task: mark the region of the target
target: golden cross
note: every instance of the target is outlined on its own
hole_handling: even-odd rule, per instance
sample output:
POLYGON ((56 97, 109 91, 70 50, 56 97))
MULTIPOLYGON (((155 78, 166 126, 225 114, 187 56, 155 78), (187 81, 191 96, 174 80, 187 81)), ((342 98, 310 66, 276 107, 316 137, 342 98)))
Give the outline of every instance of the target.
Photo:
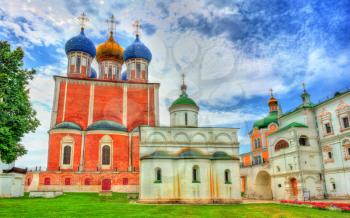
POLYGON ((88 21, 89 23, 89 20, 84 11, 78 18, 77 17, 79 23, 81 27, 81 29, 84 29, 87 23, 88 21))
POLYGON ((133 24, 134 29, 135 27, 135 33, 134 31, 135 35, 139 36, 140 34, 141 25, 139 21, 137 19, 133 24))
POLYGON ((114 18, 114 15, 113 15, 110 17, 111 18, 106 20, 108 27, 108 29, 110 33, 114 33, 116 28, 116 25, 120 23, 114 18))

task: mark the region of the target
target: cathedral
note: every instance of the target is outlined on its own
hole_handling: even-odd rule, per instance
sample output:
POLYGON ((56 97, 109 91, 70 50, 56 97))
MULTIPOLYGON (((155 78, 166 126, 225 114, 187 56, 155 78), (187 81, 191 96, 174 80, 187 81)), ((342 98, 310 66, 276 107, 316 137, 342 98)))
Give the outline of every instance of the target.
POLYGON ((97 192, 119 192, 140 193, 140 200, 144 202, 164 203, 169 202, 200 203, 211 203, 215 202, 230 203, 240 201, 239 152, 239 143, 237 137, 237 128, 216 128, 198 127, 199 106, 187 95, 184 77, 180 96, 170 105, 169 110, 171 119, 169 127, 159 127, 159 83, 153 83, 148 80, 148 68, 152 58, 152 54, 148 47, 142 43, 139 33, 139 23, 135 21, 136 32, 135 41, 124 50, 118 43, 114 29, 115 21, 113 15, 109 21, 109 35, 106 41, 97 46, 87 37, 84 26, 87 18, 84 14, 79 18, 82 25, 80 33, 66 42, 65 49, 68 61, 67 76, 54 76, 55 86, 50 129, 48 131, 49 137, 47 170, 39 172, 28 172, 25 181, 26 191, 97 192), (97 60, 98 70, 92 68, 92 61, 97 60), (122 72, 123 65, 127 69, 122 72))

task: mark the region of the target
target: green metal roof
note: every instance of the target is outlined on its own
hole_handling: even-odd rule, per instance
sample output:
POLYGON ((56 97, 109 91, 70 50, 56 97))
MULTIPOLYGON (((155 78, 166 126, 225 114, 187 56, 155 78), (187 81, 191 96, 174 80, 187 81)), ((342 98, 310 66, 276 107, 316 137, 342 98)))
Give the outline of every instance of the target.
POLYGON ((124 126, 114 121, 106 120, 99 120, 101 121, 96 121, 96 122, 88 126, 87 130, 107 130, 122 131, 126 132, 127 130, 128 129, 124 126))
POLYGON ((69 129, 82 130, 80 126, 79 125, 72 122, 63 122, 58 124, 53 128, 51 129, 69 129))
POLYGON ((275 132, 271 134, 274 134, 278 132, 282 132, 283 131, 294 127, 299 128, 308 128, 308 126, 304 124, 296 122, 293 122, 281 128, 275 132))
MULTIPOLYGON (((233 160, 234 158, 229 155, 225 152, 221 151, 218 151, 214 153, 210 159, 213 160, 233 160)), ((240 158, 235 158, 238 159, 240 158)))
POLYGON ((256 128, 260 129, 268 127, 269 124, 274 123, 278 124, 278 113, 277 111, 273 111, 271 112, 264 118, 259 120, 254 123, 253 127, 256 128))
POLYGON ((177 105, 189 105, 194 106, 198 108, 198 107, 194 100, 188 97, 187 93, 185 92, 183 92, 172 104, 170 107, 173 107, 177 105))

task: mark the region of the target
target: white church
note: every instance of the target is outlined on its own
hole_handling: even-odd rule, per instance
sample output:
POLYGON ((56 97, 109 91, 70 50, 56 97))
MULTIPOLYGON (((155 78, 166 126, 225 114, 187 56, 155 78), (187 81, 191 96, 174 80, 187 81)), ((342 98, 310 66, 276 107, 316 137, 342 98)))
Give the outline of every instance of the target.
POLYGON ((198 127, 198 116, 199 108, 193 99, 189 98, 186 92, 186 84, 181 85, 181 96, 173 102, 169 109, 170 115, 170 127, 154 127, 144 126, 140 127, 140 202, 147 203, 237 203, 241 202, 240 186, 239 163, 239 143, 237 137, 237 129, 233 128, 224 128, 198 127))

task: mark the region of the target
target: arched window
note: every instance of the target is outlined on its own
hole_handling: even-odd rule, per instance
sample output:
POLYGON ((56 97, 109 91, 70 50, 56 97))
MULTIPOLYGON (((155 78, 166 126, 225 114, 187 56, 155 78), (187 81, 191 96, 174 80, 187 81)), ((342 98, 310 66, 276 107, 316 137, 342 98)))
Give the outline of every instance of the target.
POLYGON ((302 135, 301 137, 300 135, 299 141, 299 145, 302 146, 309 146, 309 144, 308 137, 304 135, 302 135))
POLYGON ((281 149, 288 148, 289 146, 288 142, 285 140, 281 140, 277 142, 275 146, 275 151, 279 151, 281 149))
POLYGON ((331 153, 329 150, 328 155, 328 159, 332 159, 333 157, 332 151, 331 153))
POLYGON ((231 175, 230 170, 226 169, 224 173, 225 179, 225 184, 231 184, 231 175))
POLYGON ((102 148, 102 165, 110 165, 110 146, 108 145, 104 145, 102 148))
POLYGON ((200 175, 199 168, 196 164, 194 167, 193 165, 192 172, 192 182, 195 183, 199 183, 200 181, 200 175))
POLYGON ((280 173, 280 167, 278 166, 276 168, 278 173, 279 171, 280 173))
POLYGON ((156 168, 155 171, 155 182, 157 183, 161 183, 162 181, 161 169, 160 168, 156 168))
POLYGON ((77 56, 76 67, 76 73, 80 73, 81 59, 80 55, 77 56))
POLYGON ((71 161, 71 146, 69 145, 65 145, 63 151, 63 164, 66 165, 70 165, 71 161))

